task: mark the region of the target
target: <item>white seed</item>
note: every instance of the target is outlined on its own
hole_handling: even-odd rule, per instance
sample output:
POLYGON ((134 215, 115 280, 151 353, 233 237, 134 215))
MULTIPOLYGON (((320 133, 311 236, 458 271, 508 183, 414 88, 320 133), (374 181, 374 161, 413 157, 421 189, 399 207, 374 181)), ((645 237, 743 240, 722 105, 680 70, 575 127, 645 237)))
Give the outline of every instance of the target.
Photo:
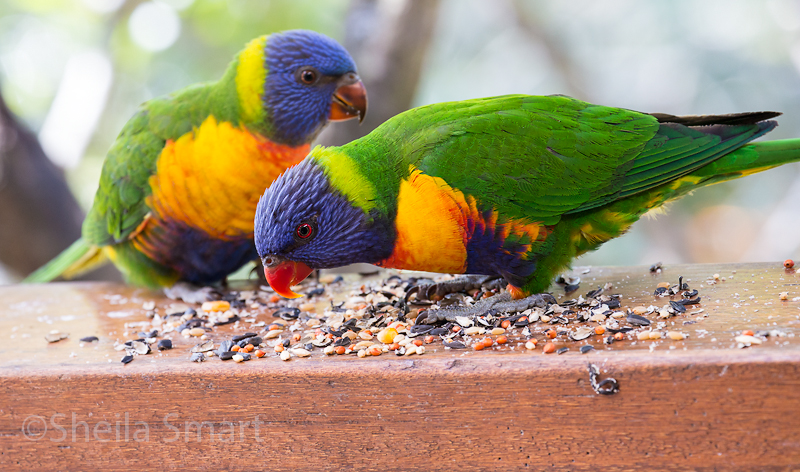
POLYGON ((758 338, 753 336, 745 335, 740 335, 735 337, 735 341, 744 344, 748 345, 751 344, 762 344, 762 340, 758 338))
POLYGON ((325 355, 333 355, 335 352, 335 347, 332 345, 328 345, 330 346, 325 347, 323 351, 325 355))
POLYGON ((484 334, 485 330, 484 328, 476 326, 472 326, 472 327, 467 328, 464 330, 465 334, 470 335, 477 335, 484 334))
POLYGON ((673 340, 683 340, 686 336, 684 333, 676 331, 669 331, 667 334, 668 337, 673 340))
POLYGON ((491 330, 491 334, 494 335, 499 335, 505 333, 505 329, 501 327, 496 327, 491 330))
POLYGON ((536 344, 530 341, 529 341, 525 343, 525 345, 526 349, 531 350, 535 349, 536 345, 536 344))
POLYGON ((355 344, 354 348, 355 350, 366 349, 374 345, 375 343, 371 341, 362 341, 356 344, 355 344))
POLYGON ((243 356, 239 354, 236 354, 232 356, 232 360, 233 360, 238 363, 240 363, 244 361, 244 357, 243 356))
POLYGON ((459 316, 457 317, 456 318, 456 322, 461 326, 465 328, 472 326, 474 324, 473 320, 467 317, 459 316))
POLYGON ((371 340, 373 337, 372 333, 366 330, 363 330, 358 333, 358 337, 361 339, 366 340, 371 340))
POLYGON ((262 338, 267 339, 273 339, 279 337, 283 332, 283 330, 276 329, 274 330, 269 330, 265 336, 262 338))
POLYGON ((285 350, 280 353, 280 359, 284 361, 286 361, 290 360, 291 356, 291 353, 287 350, 285 350))
POLYGON ((199 337, 205 334, 205 330, 202 328, 197 327, 189 330, 189 334, 192 336, 199 337))
POLYGON ((598 322, 602 322, 605 321, 606 317, 606 315, 599 313, 595 313, 597 314, 593 314, 590 318, 590 321, 598 322))
POLYGON ((298 357, 303 358, 308 357, 312 354, 308 350, 301 348, 295 348, 291 350, 291 353, 298 357))

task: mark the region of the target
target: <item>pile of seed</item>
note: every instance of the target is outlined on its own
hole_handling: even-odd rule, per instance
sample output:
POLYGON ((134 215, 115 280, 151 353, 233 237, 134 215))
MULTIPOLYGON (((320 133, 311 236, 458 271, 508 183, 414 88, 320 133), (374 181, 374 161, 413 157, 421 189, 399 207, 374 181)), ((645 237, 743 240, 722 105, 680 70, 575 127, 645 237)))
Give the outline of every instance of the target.
MULTIPOLYGON (((346 288, 340 277, 306 284, 303 291, 307 296, 296 301, 283 299, 266 287, 255 290, 228 292, 216 300, 198 306, 174 305, 160 311, 149 303, 150 332, 139 332, 139 338, 118 344, 116 349, 125 351, 124 363, 130 362, 135 356, 151 354, 156 343, 159 350, 173 347, 169 338, 158 341, 157 336, 181 336, 199 341, 190 350, 190 360, 200 362, 213 358, 243 362, 256 358, 307 358, 317 353, 321 356, 355 356, 362 358, 392 353, 398 356, 422 355, 431 350, 537 349, 541 344, 543 353, 564 353, 577 346, 582 354, 595 349, 586 339, 601 336, 605 345, 627 340, 636 341, 663 339, 679 341, 688 336, 683 332, 666 330, 667 320, 677 315, 700 315, 698 292, 679 279, 678 284, 660 283, 653 294, 664 299, 662 306, 636 306, 627 308, 610 283, 575 298, 541 307, 512 313, 490 311, 474 318, 458 317, 455 321, 432 324, 416 324, 415 320, 425 321, 424 311, 450 307, 469 306, 498 292, 497 284, 491 284, 466 292, 452 293, 437 301, 406 299, 409 289, 420 283, 434 283, 429 279, 402 278, 396 275, 381 281, 357 285, 342 303, 329 302, 320 314, 317 310, 320 301, 328 299, 331 291, 341 292, 346 288), (215 339, 215 327, 231 324, 239 334, 224 340, 215 339)), ((577 293, 579 279, 569 279, 564 284, 571 294, 577 293)), ((687 317, 683 324, 695 323, 698 317, 687 317)))

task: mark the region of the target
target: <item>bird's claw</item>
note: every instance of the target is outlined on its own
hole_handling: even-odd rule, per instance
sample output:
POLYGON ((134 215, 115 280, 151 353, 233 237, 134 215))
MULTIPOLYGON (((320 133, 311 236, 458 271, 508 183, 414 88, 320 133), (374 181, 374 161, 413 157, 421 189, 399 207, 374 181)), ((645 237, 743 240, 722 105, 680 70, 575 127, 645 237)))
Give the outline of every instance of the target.
POLYGON ((457 318, 467 318, 473 320, 477 317, 483 315, 491 310, 498 312, 519 312, 534 308, 544 308, 551 304, 557 303, 556 299, 549 293, 537 294, 532 295, 523 299, 513 300, 509 293, 502 293, 480 301, 471 307, 462 307, 428 310, 423 311, 424 318, 417 320, 417 324, 433 324, 440 321, 457 322, 457 318))
POLYGON ((428 302, 439 301, 447 295, 456 292, 464 292, 481 288, 485 285, 496 280, 501 282, 498 288, 502 286, 503 279, 495 276, 489 276, 481 275, 477 276, 473 275, 471 276, 465 276, 433 284, 423 284, 412 287, 406 292, 405 301, 407 303, 411 296, 416 294, 415 301, 419 304, 429 304, 428 302))

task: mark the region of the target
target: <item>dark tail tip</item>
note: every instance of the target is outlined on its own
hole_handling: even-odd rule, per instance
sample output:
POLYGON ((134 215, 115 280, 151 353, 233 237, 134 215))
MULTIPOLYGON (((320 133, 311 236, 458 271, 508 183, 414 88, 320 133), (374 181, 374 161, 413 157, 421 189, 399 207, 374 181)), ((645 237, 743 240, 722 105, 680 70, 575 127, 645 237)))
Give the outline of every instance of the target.
POLYGON ((783 113, 770 111, 763 111, 716 115, 696 115, 678 116, 660 113, 651 113, 660 123, 674 123, 686 126, 728 125, 738 125, 755 124, 781 115, 783 113))

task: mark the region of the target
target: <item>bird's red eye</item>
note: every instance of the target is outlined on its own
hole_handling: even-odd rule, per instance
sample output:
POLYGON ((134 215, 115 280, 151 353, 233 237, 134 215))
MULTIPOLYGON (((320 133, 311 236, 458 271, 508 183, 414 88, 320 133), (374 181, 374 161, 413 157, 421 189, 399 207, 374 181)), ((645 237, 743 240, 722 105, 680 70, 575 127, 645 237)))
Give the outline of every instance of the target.
POLYGON ((313 232, 313 228, 310 224, 306 223, 302 223, 297 227, 296 232, 297 237, 302 239, 306 239, 312 236, 313 232))
POLYGON ((317 72, 312 69, 305 69, 300 72, 300 80, 304 83, 309 85, 314 83, 317 79, 317 72))

